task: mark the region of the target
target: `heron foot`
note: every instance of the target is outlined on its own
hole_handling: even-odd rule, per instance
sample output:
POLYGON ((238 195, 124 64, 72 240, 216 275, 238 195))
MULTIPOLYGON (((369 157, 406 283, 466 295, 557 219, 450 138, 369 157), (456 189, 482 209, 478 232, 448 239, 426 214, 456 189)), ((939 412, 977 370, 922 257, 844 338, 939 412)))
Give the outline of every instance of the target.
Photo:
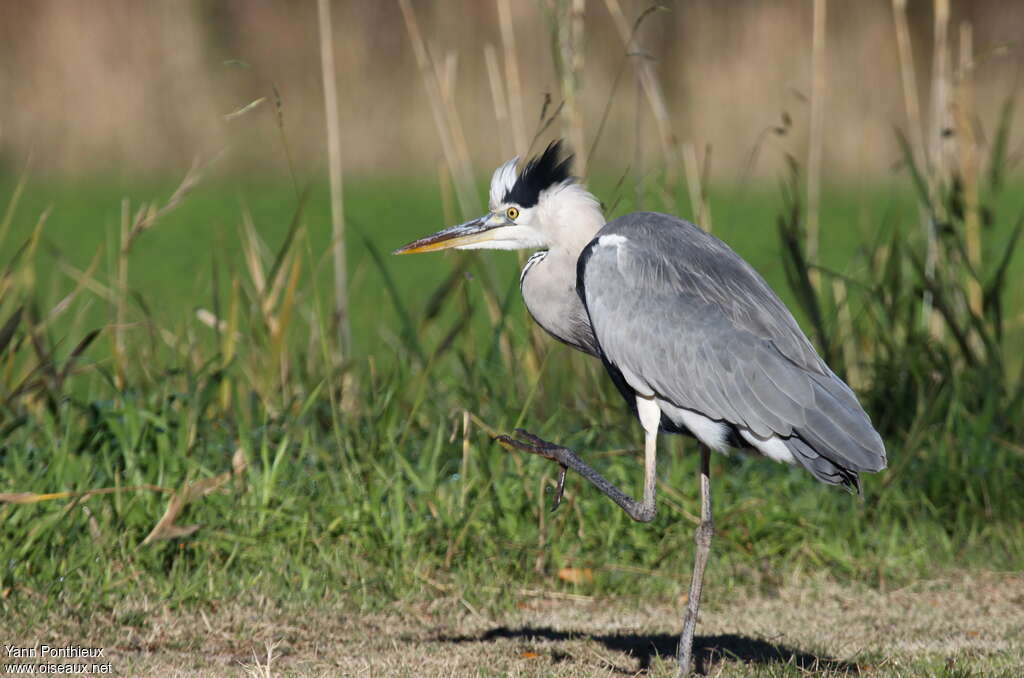
POLYGON ((648 502, 638 502, 621 491, 580 458, 573 450, 546 441, 522 429, 515 429, 515 437, 503 434, 494 437, 494 440, 507 449, 516 449, 540 456, 558 463, 561 468, 555 492, 552 510, 558 507, 562 499, 567 470, 570 468, 582 476, 619 506, 634 520, 641 522, 650 522, 656 514, 653 498, 648 502))
POLYGON ((517 428, 514 433, 524 440, 517 439, 507 435, 501 435, 494 437, 497 442, 508 449, 518 449, 558 462, 560 470, 553 498, 551 510, 553 512, 560 506, 563 496, 568 465, 559 460, 556 451, 573 454, 571 450, 548 442, 521 428, 517 428))

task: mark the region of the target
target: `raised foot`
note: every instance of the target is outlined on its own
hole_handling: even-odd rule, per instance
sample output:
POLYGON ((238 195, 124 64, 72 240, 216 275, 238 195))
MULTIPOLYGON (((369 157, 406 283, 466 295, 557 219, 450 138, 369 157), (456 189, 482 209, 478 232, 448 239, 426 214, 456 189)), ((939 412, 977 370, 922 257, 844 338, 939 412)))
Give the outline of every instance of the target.
POLYGON ((563 497, 568 465, 558 456, 571 455, 575 456, 572 451, 544 440, 521 428, 516 428, 515 433, 518 438, 502 434, 493 438, 506 449, 519 449, 554 461, 559 464, 560 470, 553 498, 551 510, 553 512, 559 507, 563 497))
POLYGON ((561 469, 554 497, 552 511, 559 506, 563 495, 566 472, 570 467, 618 505, 634 520, 641 522, 650 522, 655 517, 656 509, 653 494, 647 501, 639 502, 628 496, 588 465, 572 450, 546 441, 521 429, 516 429, 516 436, 498 435, 494 439, 506 449, 516 449, 540 456, 558 463, 561 469))

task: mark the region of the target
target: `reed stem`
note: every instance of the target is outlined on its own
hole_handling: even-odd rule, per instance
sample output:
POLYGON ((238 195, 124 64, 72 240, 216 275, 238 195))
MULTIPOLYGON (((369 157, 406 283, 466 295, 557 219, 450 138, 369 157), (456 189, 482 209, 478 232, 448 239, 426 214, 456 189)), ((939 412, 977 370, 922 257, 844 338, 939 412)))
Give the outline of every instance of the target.
POLYGON ((338 112, 335 63, 333 49, 333 33, 330 12, 330 0, 318 0, 318 16, 321 60, 327 133, 332 227, 332 253, 334 268, 334 319, 339 363, 348 355, 351 343, 350 325, 348 314, 347 273, 345 246, 345 223, 343 207, 342 166, 340 144, 340 126, 338 112))
POLYGON ((506 83, 508 94, 509 110, 512 127, 515 154, 524 157, 529 151, 528 142, 523 111, 523 97, 519 74, 515 39, 510 4, 509 0, 497 0, 497 6, 500 31, 505 61, 506 83))
POLYGON ((973 124, 973 44, 971 23, 962 22, 959 27, 959 60, 956 83, 955 123, 960 176, 963 184, 965 245, 969 268, 964 275, 969 307, 972 313, 979 317, 982 313, 983 298, 981 286, 977 276, 982 263, 980 204, 979 189, 979 167, 976 136, 973 124))
MULTIPOLYGON (((811 108, 808 159, 807 200, 808 210, 806 247, 808 260, 813 264, 818 264, 819 236, 819 216, 824 120, 824 109, 826 82, 826 30, 827 0, 814 0, 813 11, 811 108)), ((820 288, 820 274, 817 268, 812 268, 810 272, 810 280, 815 289, 820 288)))

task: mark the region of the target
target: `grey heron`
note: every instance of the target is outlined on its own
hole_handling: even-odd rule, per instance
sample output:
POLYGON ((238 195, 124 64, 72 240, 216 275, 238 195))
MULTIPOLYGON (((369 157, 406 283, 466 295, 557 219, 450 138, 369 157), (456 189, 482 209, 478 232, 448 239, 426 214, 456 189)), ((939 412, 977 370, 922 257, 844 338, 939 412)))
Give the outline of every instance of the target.
POLYGON ((680 674, 689 674, 702 582, 713 533, 709 469, 710 449, 742 448, 776 461, 800 466, 825 483, 859 489, 859 472, 878 472, 886 466, 885 445, 851 389, 823 362, 792 316, 761 276, 726 244, 687 221, 662 213, 635 212, 606 223, 598 200, 571 174, 571 157, 563 157, 557 141, 519 170, 516 157, 495 170, 489 187, 489 214, 420 239, 395 251, 402 254, 448 249, 534 249, 519 278, 522 295, 531 317, 554 338, 599 359, 642 426, 645 436, 642 500, 637 501, 613 485, 570 450, 520 430, 517 437, 499 436, 501 443, 551 459, 562 465, 554 506, 560 501, 567 467, 578 472, 637 521, 649 522, 656 513, 656 441, 659 431, 691 435, 700 443, 701 520, 695 534, 695 561, 678 653, 680 674))

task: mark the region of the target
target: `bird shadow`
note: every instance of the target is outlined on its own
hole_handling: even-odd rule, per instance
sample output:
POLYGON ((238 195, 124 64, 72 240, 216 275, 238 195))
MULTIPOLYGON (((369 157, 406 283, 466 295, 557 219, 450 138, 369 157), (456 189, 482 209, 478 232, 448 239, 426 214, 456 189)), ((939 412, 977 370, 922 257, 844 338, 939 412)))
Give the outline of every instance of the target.
MULTIPOLYGON (((621 673, 633 674, 647 671, 655 657, 676 657, 678 636, 665 633, 649 634, 616 633, 600 634, 556 630, 549 627, 522 626, 517 628, 499 626, 475 635, 437 637, 438 642, 453 643, 484 643, 499 640, 549 641, 592 640, 611 650, 637 658, 639 666, 631 670, 620 669, 621 673)), ((861 672, 856 664, 808 653, 783 645, 733 634, 694 637, 694 667, 697 673, 704 674, 717 663, 725 659, 751 664, 789 664, 805 671, 857 675, 861 672)), ((552 653, 553 661, 563 661, 572 655, 557 650, 552 653)))

